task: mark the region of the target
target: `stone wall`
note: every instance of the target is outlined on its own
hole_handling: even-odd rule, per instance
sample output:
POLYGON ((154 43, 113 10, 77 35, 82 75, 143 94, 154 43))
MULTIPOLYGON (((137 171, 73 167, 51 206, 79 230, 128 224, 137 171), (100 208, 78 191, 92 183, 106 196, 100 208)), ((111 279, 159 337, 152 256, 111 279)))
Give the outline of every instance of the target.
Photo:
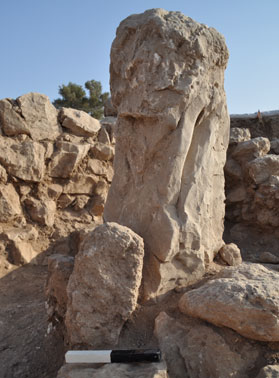
POLYGON ((278 206, 279 202, 279 124, 279 114, 267 114, 263 113, 260 117, 256 115, 231 117, 231 131, 230 144, 225 168, 226 182, 226 218, 232 222, 237 223, 243 223, 257 227, 263 230, 276 232, 279 222, 278 206))
POLYGON ((72 237, 78 231, 94 227, 94 225, 102 222, 102 215, 108 189, 113 176, 114 138, 115 119, 111 117, 105 118, 100 122, 81 111, 63 108, 58 112, 46 96, 36 93, 28 93, 15 100, 5 99, 0 101, 0 223, 1 239, 0 243, 1 273, 4 274, 15 266, 26 263, 39 261, 41 252, 45 252, 41 257, 56 252, 67 254, 75 254, 77 249, 72 237))

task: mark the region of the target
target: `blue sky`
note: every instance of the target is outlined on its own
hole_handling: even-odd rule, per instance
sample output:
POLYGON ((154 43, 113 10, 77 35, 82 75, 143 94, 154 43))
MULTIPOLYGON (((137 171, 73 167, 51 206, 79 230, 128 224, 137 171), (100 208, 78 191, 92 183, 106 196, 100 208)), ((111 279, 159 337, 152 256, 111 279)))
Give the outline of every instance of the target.
POLYGON ((225 85, 229 110, 230 113, 240 113, 272 110, 279 109, 279 76, 278 72, 279 62, 279 0, 273 0, 150 0, 143 0, 136 2, 125 0, 97 0, 0 0, 1 21, 0 26, 1 39, 0 74, 0 98, 9 97, 14 98, 31 91, 47 94, 52 100, 58 97, 58 87, 71 81, 82 85, 88 80, 94 79, 102 82, 104 91, 109 91, 109 59, 110 47, 115 35, 116 28, 123 19, 134 13, 140 13, 147 9, 156 8, 179 11, 192 18, 215 28, 224 35, 230 52, 230 58, 225 78, 225 85))

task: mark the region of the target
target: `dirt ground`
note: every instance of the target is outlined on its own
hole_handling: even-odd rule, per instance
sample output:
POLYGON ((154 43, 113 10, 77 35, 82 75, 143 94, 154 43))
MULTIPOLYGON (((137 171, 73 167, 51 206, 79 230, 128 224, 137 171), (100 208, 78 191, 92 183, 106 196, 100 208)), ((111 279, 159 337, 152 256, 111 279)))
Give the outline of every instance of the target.
MULTIPOLYGON (((56 378, 57 372, 63 363, 65 350, 62 336, 56 329, 49 332, 45 304, 45 287, 47 276, 47 266, 30 264, 11 270, 11 265, 0 260, 0 300, 0 378, 56 378)), ((167 311, 170 316, 177 317, 177 303, 182 293, 172 292, 163 300, 158 303, 151 302, 143 306, 139 305, 132 317, 124 326, 121 334, 118 347, 125 348, 157 347, 157 342, 153 335, 154 318, 162 311, 167 311)), ((236 228, 231 232, 233 225, 228 223, 224 237, 227 242, 236 242, 240 246, 245 260, 256 262, 260 252, 267 250, 275 254, 279 254, 277 246, 278 238, 270 235, 262 235, 253 230, 241 227, 236 228)), ((278 344, 276 343, 275 351, 267 353, 269 358, 274 357, 278 362, 278 344)), ((207 275, 202 281, 209 279, 216 271, 216 265, 212 272, 207 275)))
POLYGON ((0 279, 0 378, 52 378, 56 377, 58 368, 63 362, 63 339, 55 331, 47 334, 47 318, 45 308, 45 303, 44 290, 47 274, 47 266, 38 266, 30 264, 19 268, 10 272, 0 279))

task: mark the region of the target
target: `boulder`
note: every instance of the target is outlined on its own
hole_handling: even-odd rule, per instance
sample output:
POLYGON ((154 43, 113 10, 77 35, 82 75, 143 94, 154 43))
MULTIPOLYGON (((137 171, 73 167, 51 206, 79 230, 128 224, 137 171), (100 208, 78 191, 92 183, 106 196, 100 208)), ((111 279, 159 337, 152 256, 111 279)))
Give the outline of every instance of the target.
POLYGON ((16 102, 10 99, 4 99, 0 101, 0 114, 1 126, 3 131, 6 136, 15 136, 21 134, 26 134, 30 136, 30 130, 24 119, 21 114, 20 110, 16 102))
POLYGON ((90 198, 89 196, 85 195, 77 195, 72 205, 74 209, 74 210, 78 211, 83 209, 87 204, 90 198))
POLYGON ((226 202, 229 203, 234 203, 244 201, 247 197, 247 188, 242 184, 232 188, 232 190, 228 190, 226 197, 226 202))
POLYGON ((61 120, 62 126, 70 130, 74 134, 78 136, 90 137, 96 135, 100 129, 101 126, 100 121, 92 117, 87 113, 83 111, 69 108, 61 108, 59 116, 61 120))
POLYGON ((14 187, 11 183, 5 185, 1 183, 0 186, 0 222, 7 222, 13 219, 22 214, 22 210, 20 202, 19 197, 14 187))
POLYGON ((259 264, 244 263, 238 266, 226 268, 213 280, 198 288, 185 293, 180 299, 179 306, 181 312, 191 316, 199 318, 221 327, 223 326, 231 328, 243 336, 252 339, 262 341, 279 341, 279 292, 277 281, 279 277, 278 273, 268 269, 259 264))
POLYGON ((130 316, 136 307, 142 273, 143 258, 144 252, 142 239, 126 227, 113 223, 107 223, 98 227, 93 231, 87 234, 82 243, 75 260, 74 270, 70 278, 67 289, 68 295, 68 304, 65 323, 69 340, 72 345, 81 344, 95 348, 104 348, 116 345, 121 330, 124 323, 130 316))
POLYGON ((271 153, 274 154, 279 154, 279 139, 277 138, 275 139, 274 139, 270 141, 271 149, 271 153))
POLYGON ((114 176, 104 211, 104 219, 126 225, 144 238, 146 249, 146 262, 144 270, 144 298, 156 297, 175 287, 193 282, 200 278, 205 270, 205 263, 211 261, 222 245, 224 209, 224 167, 229 136, 229 119, 227 111, 223 80, 228 57, 228 51, 223 38, 216 30, 200 24, 178 12, 169 12, 162 9, 153 9, 140 14, 131 16, 121 22, 111 49, 110 81, 113 105, 117 108, 118 117, 114 166, 114 176))
POLYGON ((11 242, 9 247, 10 253, 9 252, 10 258, 11 260, 14 265, 22 265, 30 263, 34 259, 35 259, 38 254, 34 249, 32 245, 29 241, 24 241, 16 240, 11 242))
POLYGON ((229 334, 222 330, 219 330, 205 323, 189 318, 180 318, 178 321, 170 317, 162 311, 157 317, 155 321, 155 334, 158 339, 160 348, 166 360, 168 370, 170 377, 181 378, 209 378, 248 377, 248 371, 254 366, 255 362, 259 355, 259 348, 233 332, 229 334))
POLYGON ((74 257, 59 254, 55 254, 50 256, 48 260, 48 276, 46 288, 47 306, 47 312, 50 319, 55 315, 63 319, 66 312, 67 304, 67 286, 69 279, 74 267, 74 257))
POLYGON ((259 257, 259 262, 264 263, 275 264, 279 264, 279 257, 267 251, 263 252, 262 252, 259 257))
POLYGON ((241 181, 243 176, 242 175, 242 169, 240 165, 233 159, 229 157, 226 162, 224 169, 226 176, 227 174, 227 180, 228 178, 231 180, 237 181, 241 181))
POLYGON ((20 109, 20 112, 28 128, 28 132, 26 134, 30 135, 31 138, 36 141, 47 140, 54 140, 60 135, 62 131, 57 119, 57 112, 56 108, 52 105, 47 96, 42 94, 36 93, 29 93, 17 98, 16 101, 20 109))
POLYGON ((57 200, 60 195, 62 194, 62 190, 63 190, 62 186, 58 184, 50 184, 47 189, 47 193, 50 198, 54 200, 57 200))
POLYGON ((48 174, 52 177, 58 177, 65 178, 69 177, 74 170, 82 160, 87 154, 89 150, 90 146, 89 144, 76 144, 65 142, 57 142, 56 145, 57 149, 53 155, 50 162, 49 167, 50 174, 48 174))
POLYGON ((100 121, 103 129, 104 127, 105 129, 109 135, 110 141, 110 143, 114 145, 115 143, 115 137, 117 125, 117 118, 113 116, 106 116, 100 121))
POLYGON ((95 158, 102 160, 108 161, 113 159, 114 155, 114 148, 111 146, 103 143, 97 142, 97 144, 96 142, 92 148, 91 146, 91 150, 95 158))
POLYGON ((110 137, 105 127, 106 126, 102 126, 99 132, 98 136, 98 140, 100 143, 107 144, 109 145, 110 143, 110 137))
POLYGON ((7 241, 12 241, 16 242, 25 241, 33 241, 37 240, 38 236, 38 232, 35 227, 31 226, 33 225, 27 224, 25 228, 20 228, 12 227, 7 229, 0 234, 1 239, 7 241))
POLYGON ((94 191, 99 179, 98 177, 92 174, 88 175, 89 174, 81 174, 77 173, 73 175, 72 175, 71 179, 68 182, 68 183, 63 186, 63 193, 68 194, 76 194, 93 195, 94 191))
POLYGON ((44 147, 40 143, 31 141, 32 140, 26 140, 22 142, 18 142, 10 138, 0 137, 0 162, 5 168, 8 173, 9 174, 26 181, 38 182, 42 180, 44 175, 45 169, 45 158, 44 160, 45 151, 44 147))
POLYGON ((247 141, 251 139, 251 134, 249 129, 248 128, 244 128, 232 127, 230 130, 230 137, 229 144, 235 144, 241 142, 247 141))
POLYGON ((0 182, 1 182, 5 184, 7 183, 7 179, 8 179, 7 173, 4 167, 0 165, 0 182))
POLYGON ((248 170, 250 178, 257 184, 260 184, 266 181, 271 175, 278 176, 279 176, 279 156, 277 155, 276 155, 271 154, 260 157, 259 157, 249 162, 247 165, 248 170))
POLYGON ((260 372, 259 373, 256 378, 275 378, 279 377, 279 365, 277 364, 275 365, 268 365, 262 368, 260 372))
POLYGON ((41 201, 33 198, 29 198, 24 201, 24 203, 26 206, 29 214, 32 220, 38 223, 43 226, 49 226, 49 227, 53 226, 55 217, 56 205, 55 201, 49 199, 45 199, 41 201))
POLYGON ((247 141, 239 142, 234 150, 231 155, 236 161, 241 162, 248 162, 255 159, 256 158, 264 156, 269 152, 270 148, 270 142, 268 138, 261 137, 257 137, 247 141))
POLYGON ((75 199, 76 198, 67 194, 61 194, 61 196, 59 196, 57 203, 58 208, 64 209, 68 207, 75 199))
POLYGON ((90 172, 91 172, 96 175, 105 176, 107 172, 107 167, 105 162, 98 159, 91 159, 88 161, 87 168, 90 172))
POLYGON ((57 378, 125 378, 168 378, 165 362, 159 363, 151 363, 147 364, 143 363, 131 364, 120 364, 116 363, 112 364, 107 364, 99 368, 95 368, 86 366, 78 365, 72 365, 70 364, 62 366, 58 373, 57 378))
POLYGON ((239 265, 242 263, 242 259, 240 250, 237 245, 233 243, 231 243, 224 245, 219 252, 221 257, 225 263, 226 262, 228 265, 233 266, 239 265))

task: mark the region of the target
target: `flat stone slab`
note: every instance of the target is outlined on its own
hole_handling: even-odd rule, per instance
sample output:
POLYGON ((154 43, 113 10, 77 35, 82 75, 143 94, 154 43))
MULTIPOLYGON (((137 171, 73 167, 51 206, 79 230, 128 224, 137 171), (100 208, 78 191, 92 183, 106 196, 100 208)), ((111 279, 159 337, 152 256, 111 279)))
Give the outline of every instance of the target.
POLYGON ((179 305, 180 310, 185 314, 205 320, 218 326, 225 326, 230 328, 242 335, 255 340, 264 341, 279 341, 279 288, 278 284, 279 274, 259 264, 244 263, 239 266, 226 268, 219 274, 217 278, 196 289, 190 291, 184 294, 180 300, 179 305))

